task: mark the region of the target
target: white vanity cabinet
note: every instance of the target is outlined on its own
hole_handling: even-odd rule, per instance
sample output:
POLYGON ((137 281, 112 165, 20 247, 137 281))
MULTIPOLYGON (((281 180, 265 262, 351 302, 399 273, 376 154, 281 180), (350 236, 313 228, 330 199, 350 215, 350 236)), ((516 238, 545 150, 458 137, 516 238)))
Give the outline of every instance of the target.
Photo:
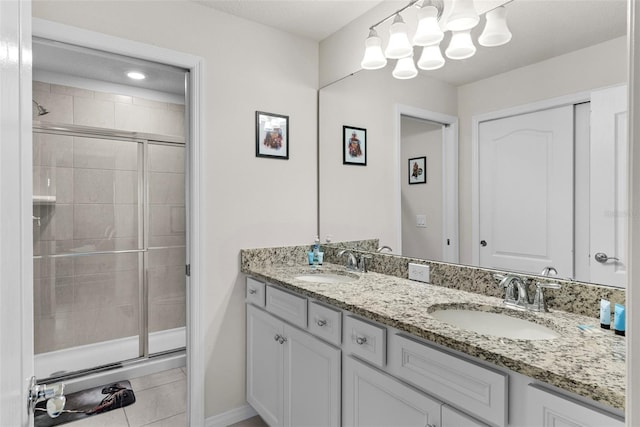
POLYGON ((412 427, 416 426, 435 427, 441 427, 441 402, 434 399, 388 375, 366 364, 351 357, 345 357, 343 375, 344 392, 343 421, 344 427, 412 427))
POLYGON ((534 425, 542 427, 624 427, 624 421, 618 417, 606 413, 584 403, 569 399, 559 394, 535 384, 529 384, 527 392, 527 397, 529 409, 529 416, 534 425))
POLYGON ((247 400, 260 415, 271 427, 282 426, 301 426, 336 427, 340 425, 341 361, 341 350, 334 347, 266 312, 248 303, 247 308, 247 400))

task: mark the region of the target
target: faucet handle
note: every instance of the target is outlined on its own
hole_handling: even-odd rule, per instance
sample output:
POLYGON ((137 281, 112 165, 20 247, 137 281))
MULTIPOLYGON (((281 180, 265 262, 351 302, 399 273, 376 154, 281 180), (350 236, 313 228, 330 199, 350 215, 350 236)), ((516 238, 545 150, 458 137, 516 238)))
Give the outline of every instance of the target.
POLYGON ((554 289, 560 289, 561 285, 557 283, 553 283, 535 282, 536 288, 533 302, 530 308, 534 311, 539 311, 544 312, 548 311, 546 301, 544 297, 543 288, 554 289))
POLYGON ((368 272, 367 267, 367 261, 372 259, 373 257, 370 255, 361 254, 359 258, 358 265, 358 270, 364 273, 368 272))
POLYGON ((504 287, 505 285, 503 281, 509 276, 507 275, 496 273, 494 274, 493 275, 494 279, 495 279, 499 282, 498 285, 498 286, 502 286, 504 287))

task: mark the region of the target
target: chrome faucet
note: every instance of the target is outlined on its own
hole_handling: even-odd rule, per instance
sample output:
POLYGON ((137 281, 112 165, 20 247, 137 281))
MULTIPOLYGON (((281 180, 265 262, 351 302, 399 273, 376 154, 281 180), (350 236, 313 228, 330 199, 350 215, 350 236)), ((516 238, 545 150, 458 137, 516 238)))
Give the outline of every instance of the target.
POLYGON ((392 248, 386 245, 385 245, 378 247, 376 251, 378 253, 382 252, 384 250, 388 250, 390 252, 394 251, 392 249, 392 248))
POLYGON ((498 286, 505 289, 505 297, 504 304, 519 309, 527 309, 529 304, 526 281, 521 277, 510 274, 503 275, 499 274, 495 274, 494 276, 499 282, 498 286))
POLYGON ((518 309, 527 310, 538 312, 544 312, 548 311, 543 290, 544 288, 559 289, 562 285, 555 283, 547 283, 538 281, 535 283, 536 287, 533 302, 530 301, 526 279, 515 275, 509 274, 504 275, 500 274, 493 275, 499 282, 498 287, 505 288, 505 297, 504 304, 518 309))
POLYGON ((346 266, 347 270, 358 271, 358 272, 367 273, 367 261, 373 257, 362 254, 360 254, 358 260, 351 251, 345 249, 338 253, 338 257, 343 255, 347 255, 348 257, 346 266))
POLYGON ((337 253, 339 258, 343 255, 347 255, 348 257, 346 266, 347 270, 358 270, 358 264, 356 259, 353 253, 349 250, 344 249, 337 253))

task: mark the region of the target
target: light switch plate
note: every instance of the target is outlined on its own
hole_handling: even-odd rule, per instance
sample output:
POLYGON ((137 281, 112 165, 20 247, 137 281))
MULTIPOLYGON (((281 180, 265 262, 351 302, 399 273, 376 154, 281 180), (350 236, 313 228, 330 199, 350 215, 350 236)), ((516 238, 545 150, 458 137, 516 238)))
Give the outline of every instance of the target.
POLYGON ((416 225, 417 227, 426 228, 426 215, 418 214, 420 215, 416 215, 416 225))
POLYGON ((410 280, 414 280, 429 283, 430 279, 430 267, 427 265, 409 263, 408 268, 408 275, 410 280))

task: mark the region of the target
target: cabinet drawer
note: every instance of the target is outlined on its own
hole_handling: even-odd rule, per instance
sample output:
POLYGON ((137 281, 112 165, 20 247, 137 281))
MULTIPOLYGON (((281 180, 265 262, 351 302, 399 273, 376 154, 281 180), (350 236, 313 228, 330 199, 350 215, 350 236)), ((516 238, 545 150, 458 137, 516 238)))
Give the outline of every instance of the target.
POLYGON ((344 328, 345 329, 344 344, 344 348, 347 352, 376 365, 380 367, 384 367, 386 360, 386 328, 372 324, 358 318, 351 316, 346 316, 344 328))
POLYGON ((266 286, 266 310, 295 325, 306 329, 307 325, 307 299, 281 290, 271 286, 266 286))
POLYGON ((265 284, 250 277, 247 277, 246 282, 246 301, 260 307, 265 307, 265 284))
POLYGON ((342 331, 341 312, 337 310, 329 308, 315 302, 310 302, 308 307, 309 315, 309 331, 313 334, 337 346, 341 345, 342 331))
POLYGON ((465 410, 470 414, 493 425, 502 427, 507 424, 508 375, 489 369, 409 338, 399 335, 395 335, 390 338, 389 349, 389 371, 398 377, 407 381, 445 401, 465 410))
POLYGON ((488 427, 488 425, 474 419, 462 413, 455 410, 447 405, 442 405, 441 418, 442 424, 443 426, 474 427, 488 427))

